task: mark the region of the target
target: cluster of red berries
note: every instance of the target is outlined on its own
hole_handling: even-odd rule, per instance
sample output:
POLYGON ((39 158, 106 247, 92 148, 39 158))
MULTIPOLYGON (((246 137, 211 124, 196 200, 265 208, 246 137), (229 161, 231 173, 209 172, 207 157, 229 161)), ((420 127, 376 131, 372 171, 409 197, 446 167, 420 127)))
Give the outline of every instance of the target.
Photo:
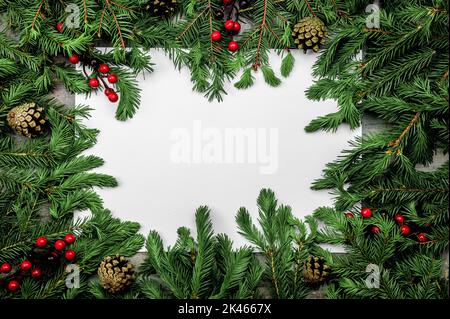
MULTIPOLYGON (((83 70, 88 78, 88 83, 91 88, 96 89, 101 86, 100 80, 102 82, 104 89, 104 93, 107 97, 109 101, 114 103, 118 101, 119 97, 115 90, 108 85, 104 79, 106 78, 109 83, 112 84, 118 83, 119 79, 117 75, 113 73, 109 73, 111 68, 105 63, 98 64, 95 60, 92 60, 90 64, 95 68, 93 75, 88 76, 85 70, 85 66, 83 64, 83 70)), ((70 63, 75 64, 80 63, 80 57, 74 53, 68 59, 70 63)))
MULTIPOLYGON (((21 271, 23 275, 29 272, 30 276, 34 278, 39 278, 42 276, 42 272, 41 268, 35 265, 29 260, 25 258, 16 269, 16 271, 21 271)), ((67 234, 64 238, 64 240, 60 239, 55 241, 54 245, 55 251, 61 252, 66 246, 71 244, 76 241, 76 237, 72 234, 67 234)), ((20 281, 16 279, 10 279, 7 284, 7 289, 12 292, 17 291, 20 287, 20 281)), ((13 269, 12 264, 5 262, 0 265, 0 274, 6 274, 10 273, 13 269)), ((48 242, 46 237, 43 236, 36 239, 35 246, 39 248, 43 248, 47 246, 48 242)), ((76 256, 76 251, 69 249, 64 252, 64 258, 68 261, 74 260, 76 256)), ((59 255, 55 252, 52 252, 53 255, 59 255)))
MULTIPOLYGON (((394 219, 400 226, 399 230, 402 235, 407 236, 411 234, 411 228, 409 225, 405 224, 404 225, 405 217, 399 213, 394 216, 394 219)), ((363 208, 362 208, 360 213, 362 217, 366 219, 371 217, 372 215, 372 210, 369 208, 365 207, 363 208)), ((419 242, 427 242, 428 240, 425 233, 421 232, 417 233, 417 238, 419 242)), ((378 226, 374 225, 370 226, 370 231, 372 234, 379 233, 381 230, 378 226)), ((353 218, 354 216, 351 212, 347 212, 346 215, 347 218, 353 218)))
MULTIPOLYGON (((241 25, 238 21, 239 17, 239 10, 244 9, 248 7, 248 1, 244 0, 239 1, 239 7, 236 6, 236 0, 223 0, 223 6, 216 14, 216 18, 222 20, 225 15, 225 11, 229 11, 228 19, 224 23, 224 29, 232 36, 238 34, 241 29, 241 25), (234 13, 234 19, 231 19, 234 13)), ((229 41, 227 46, 229 51, 233 52, 237 51, 239 47, 238 43, 231 38, 231 41, 229 41)), ((216 30, 212 32, 210 36, 212 41, 216 42, 221 40, 222 36, 221 32, 216 30)))
MULTIPOLYGON (((400 225, 400 231, 402 235, 406 236, 410 235, 411 231, 411 227, 403 222, 405 222, 405 217, 399 213, 394 216, 394 220, 400 225)), ((427 242, 428 240, 425 233, 421 232, 417 233, 417 238, 419 242, 427 242)))

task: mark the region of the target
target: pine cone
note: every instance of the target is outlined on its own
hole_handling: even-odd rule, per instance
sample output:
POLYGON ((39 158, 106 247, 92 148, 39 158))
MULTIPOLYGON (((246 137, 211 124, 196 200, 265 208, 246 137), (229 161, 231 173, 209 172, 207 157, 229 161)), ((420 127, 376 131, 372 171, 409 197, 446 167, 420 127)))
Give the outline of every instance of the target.
POLYGON ((174 12, 176 7, 177 7, 177 0, 149 0, 151 1, 147 4, 146 8, 150 13, 151 15, 158 16, 168 16, 174 12))
POLYGON ((306 53, 308 49, 312 49, 314 52, 318 52, 321 46, 325 43, 325 39, 327 35, 326 26, 319 18, 315 17, 306 17, 301 19, 298 23, 294 25, 294 29, 292 33, 293 39, 294 37, 294 42, 299 49, 303 49, 304 53, 306 53))
POLYGON ((127 287, 133 282, 135 278, 133 269, 134 267, 126 258, 122 256, 116 255, 115 257, 105 256, 98 269, 98 273, 99 279, 104 289, 113 294, 123 291, 127 287))
POLYGON ((312 284, 322 283, 327 277, 330 272, 330 266, 326 265, 323 257, 310 256, 304 264, 304 268, 303 275, 306 281, 312 284))
POLYGON ((44 113, 44 109, 41 107, 39 107, 33 102, 20 105, 10 110, 7 116, 8 125, 13 129, 15 133, 26 137, 31 138, 35 137, 41 134, 43 131, 47 122, 44 113))

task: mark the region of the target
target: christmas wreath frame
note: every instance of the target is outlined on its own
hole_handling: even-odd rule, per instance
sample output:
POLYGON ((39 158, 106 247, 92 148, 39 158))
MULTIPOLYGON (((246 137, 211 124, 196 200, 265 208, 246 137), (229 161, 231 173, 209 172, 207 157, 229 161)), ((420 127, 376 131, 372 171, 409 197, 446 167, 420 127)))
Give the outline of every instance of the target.
POLYGON ((312 287, 302 274, 326 269, 311 263, 310 255, 322 255, 331 269, 327 294, 328 298, 448 298, 448 275, 442 275, 443 253, 448 250, 448 159, 434 169, 424 169, 432 164, 437 151, 448 153, 448 2, 391 0, 380 7, 367 1, 313 0, 253 0, 240 10, 235 1, 191 0, 178 1, 171 16, 155 16, 155 1, 77 0, 69 7, 65 3, 42 0, 0 1, 0 13, 5 20, 5 28, 0 34, 0 230, 0 298, 49 298, 105 297, 114 298, 254 298, 264 293, 273 298, 304 298, 312 287), (78 118, 89 116, 89 106, 69 107, 48 95, 61 82, 70 93, 88 93, 103 85, 111 103, 118 102, 116 118, 123 121, 134 116, 140 101, 134 74, 153 70, 151 62, 141 49, 162 47, 178 68, 189 67, 194 89, 210 99, 222 100, 224 83, 243 71, 235 86, 243 90, 254 83, 252 72, 261 71, 268 86, 278 86, 281 80, 270 66, 267 53, 270 48, 284 55, 280 73, 287 77, 295 65, 290 50, 301 42, 300 27, 292 29, 293 23, 310 16, 318 17, 327 24, 330 35, 313 72, 319 79, 307 92, 308 98, 338 100, 339 111, 312 121, 306 130, 334 130, 342 123, 359 126, 363 117, 371 114, 386 122, 386 128, 362 137, 325 169, 323 178, 313 183, 315 189, 333 189, 336 196, 335 208, 320 208, 303 222, 295 218, 286 206, 278 205, 273 192, 264 189, 259 196, 260 227, 254 225, 244 207, 236 216, 240 231, 263 255, 263 263, 257 260, 250 248, 232 249, 227 236, 213 235, 208 208, 200 207, 196 214, 197 235, 194 239, 187 228, 179 228, 179 241, 169 250, 165 249, 157 232, 151 232, 146 240, 147 256, 140 270, 141 279, 120 293, 112 294, 103 289, 101 283, 91 280, 104 256, 133 255, 146 241, 138 234, 139 224, 113 219, 92 187, 114 187, 118 183, 113 177, 88 171, 103 164, 99 157, 80 155, 83 151, 95 144, 97 131, 83 126, 78 118), (45 119, 52 129, 34 139, 17 138, 12 128, 33 128, 34 108, 21 118, 22 109, 8 117, 12 109, 30 101, 45 109, 45 119), (348 254, 335 257, 320 247, 319 243, 344 244, 348 254), (69 289, 66 283, 68 269, 78 273, 79 289, 69 289), (97 40, 109 41, 116 49, 104 55, 96 51, 97 40), (89 219, 73 221, 73 211, 87 209, 93 213, 89 219), (368 284, 366 271, 370 265, 379 271, 379 279, 368 284), (64 59, 85 65, 83 74, 70 67, 64 59), (225 20, 248 20, 248 29, 225 20), (270 288, 263 292, 257 286, 266 279, 270 288), (325 229, 317 229, 318 219, 326 224, 325 229), (363 48, 364 57, 354 59, 363 48), (93 67, 93 74, 88 74, 86 66, 93 67), (361 210, 356 208, 361 201, 365 207, 361 210), (76 269, 69 267, 75 259, 76 269))

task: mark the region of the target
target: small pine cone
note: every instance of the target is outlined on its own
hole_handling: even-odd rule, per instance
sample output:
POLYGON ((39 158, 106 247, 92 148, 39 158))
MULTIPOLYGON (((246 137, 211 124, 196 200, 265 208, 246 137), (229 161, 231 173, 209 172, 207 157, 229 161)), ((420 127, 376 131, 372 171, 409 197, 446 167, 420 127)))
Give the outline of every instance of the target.
POLYGON ((321 46, 325 43, 325 39, 327 35, 327 30, 325 24, 317 17, 305 17, 298 22, 294 27, 292 34, 295 44, 299 49, 303 49, 304 53, 306 53, 308 49, 312 49, 314 52, 318 52, 321 46))
POLYGON ((20 105, 10 110, 7 116, 8 124, 15 133, 26 137, 31 138, 39 136, 44 130, 47 120, 44 114, 44 108, 38 106, 33 102, 20 105))
POLYGON ((308 282, 312 284, 316 284, 325 281, 327 277, 330 272, 330 267, 325 264, 325 258, 321 257, 310 256, 306 262, 304 263, 303 272, 304 279, 308 282))
POLYGON ((175 10, 177 6, 177 0, 150 0, 148 4, 146 6, 146 10, 150 11, 150 15, 157 16, 168 16, 172 14, 175 10))
POLYGON ((133 282, 135 278, 133 269, 134 267, 126 258, 122 256, 117 255, 114 257, 106 256, 100 264, 98 271, 98 276, 101 283, 104 289, 113 294, 121 292, 133 282))

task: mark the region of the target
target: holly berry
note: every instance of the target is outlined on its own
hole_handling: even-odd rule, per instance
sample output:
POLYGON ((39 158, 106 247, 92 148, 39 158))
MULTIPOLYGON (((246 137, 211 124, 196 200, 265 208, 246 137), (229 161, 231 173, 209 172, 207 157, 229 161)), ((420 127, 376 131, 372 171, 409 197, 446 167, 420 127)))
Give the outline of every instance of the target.
POLYGON ((72 244, 74 241, 75 243, 76 237, 72 234, 68 234, 64 237, 64 241, 68 244, 72 244))
POLYGON ((249 7, 249 5, 248 1, 244 0, 241 0, 239 3, 239 8, 241 9, 245 9, 249 7))
POLYGON ((15 280, 11 280, 8 284, 8 289, 12 292, 13 292, 17 291, 20 287, 20 286, 19 282, 15 280))
POLYGON ((211 33, 211 40, 214 41, 219 41, 221 38, 221 33, 219 31, 215 31, 211 33))
POLYGON ((55 249, 57 250, 61 250, 65 248, 66 244, 63 240, 57 240, 54 245, 55 249))
POLYGON ((69 249, 69 251, 68 249, 65 253, 65 259, 69 261, 73 260, 76 256, 76 254, 74 250, 69 249))
POLYGON ((6 262, 4 263, 0 266, 0 272, 5 273, 9 273, 7 272, 11 271, 12 268, 10 264, 6 262))
POLYGON ((372 234, 379 233, 381 231, 379 227, 375 225, 374 224, 371 228, 371 232, 372 234))
POLYGON ((233 31, 234 31, 238 32, 241 28, 241 26, 239 22, 234 22, 233 27, 233 31))
POLYGON ((98 88, 100 84, 98 79, 94 77, 95 78, 90 78, 89 81, 89 86, 92 88, 98 88))
POLYGON ((98 70, 100 72, 105 74, 109 72, 110 69, 108 65, 103 63, 104 64, 100 64, 98 70))
POLYGON ((56 28, 58 32, 59 30, 59 32, 63 29, 64 25, 64 23, 60 22, 58 22, 56 28))
POLYGON ((397 214, 394 216, 394 220, 398 223, 400 223, 400 224, 404 222, 405 219, 403 215, 399 214, 397 214))
POLYGON ((114 103, 118 101, 119 97, 117 93, 113 91, 113 93, 112 91, 109 95, 108 93, 108 97, 109 101, 114 103))
POLYGON ((107 96, 112 93, 114 92, 114 90, 110 88, 107 88, 104 90, 104 94, 107 96))
POLYGON ((42 236, 42 237, 37 238, 36 242, 36 246, 38 247, 42 247, 46 246, 48 241, 47 242, 47 238, 42 236))
POLYGON ((352 219, 350 218, 354 218, 354 216, 351 212, 347 212, 345 215, 346 217, 352 219))
POLYGON ((230 41, 228 45, 228 50, 232 52, 234 52, 238 50, 238 46, 239 47, 237 42, 235 41, 230 41))
POLYGON ((227 5, 231 4, 234 0, 223 0, 223 4, 227 5))
POLYGON ((30 269, 31 269, 32 265, 30 261, 26 260, 24 260, 21 264, 20 266, 21 270, 26 271, 30 269))
POLYGON ((39 278, 42 274, 42 272, 40 268, 33 268, 31 272, 31 276, 34 278, 39 278))
POLYGON ((406 236, 410 234, 411 230, 409 226, 405 224, 400 226, 400 231, 402 235, 406 236))
POLYGON ((361 210, 361 214, 363 218, 370 218, 372 216, 372 212, 370 208, 362 208, 361 210))
POLYGON ((74 54, 71 55, 68 60, 69 60, 69 62, 73 64, 77 64, 79 61, 79 59, 78 55, 74 53, 74 54))
POLYGON ((234 23, 236 23, 232 20, 228 20, 224 23, 224 27, 225 29, 230 31, 234 29, 234 23))
POLYGON ((115 74, 109 74, 107 77, 108 81, 111 83, 116 83, 118 80, 118 76, 115 74))
POLYGON ((428 240, 425 234, 423 233, 419 233, 417 236, 417 237, 420 242, 424 242, 428 241, 428 240))

